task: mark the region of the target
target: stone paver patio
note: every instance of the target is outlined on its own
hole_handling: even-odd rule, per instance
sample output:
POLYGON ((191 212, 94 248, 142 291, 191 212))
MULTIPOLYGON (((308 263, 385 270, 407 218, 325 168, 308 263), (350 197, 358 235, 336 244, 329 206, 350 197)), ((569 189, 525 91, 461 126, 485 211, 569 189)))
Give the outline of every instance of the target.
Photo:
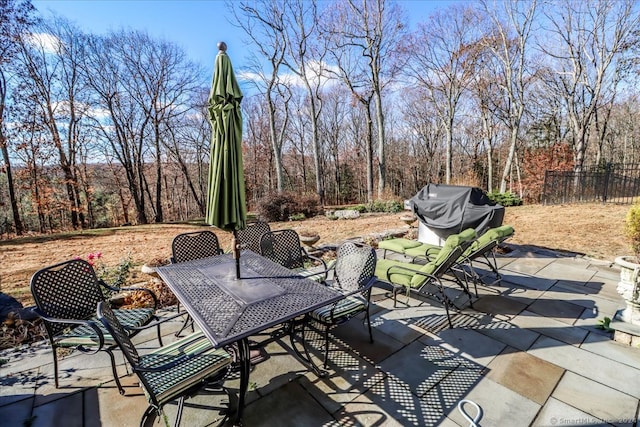
MULTIPOLYGON (((288 339, 271 343, 266 348, 269 358, 252 371, 244 421, 244 426, 469 426, 457 405, 464 398, 480 405, 482 412, 478 426, 637 425, 640 395, 640 349, 613 341, 610 334, 595 327, 600 319, 611 316, 624 304, 615 290, 619 273, 607 263, 533 248, 510 246, 515 250, 498 258, 504 278, 500 284, 479 287, 474 307, 454 315, 454 328, 448 328, 442 307, 412 300, 395 308, 382 289, 374 290, 372 316, 375 343, 369 344, 366 329, 357 319, 334 329, 328 376, 322 379, 307 371, 292 354, 288 339)), ((43 343, 24 349, 3 352, 0 357, 7 361, 0 366, 0 424, 10 426, 136 426, 146 406, 146 399, 118 352, 119 370, 127 394, 120 397, 112 379, 107 355, 85 356, 75 353, 61 360, 61 388, 54 389, 51 350, 43 343)), ((183 418, 182 426, 212 426, 221 416, 208 406, 219 397, 201 394, 188 401, 183 418)), ((157 345, 151 333, 134 338, 142 352, 157 345)), ((177 321, 166 329, 168 342, 181 323, 177 321)), ((171 424, 175 407, 169 404, 165 411, 171 424)), ((239 380, 230 378, 226 384, 236 392, 239 380)), ((467 403, 464 407, 474 417, 474 409, 467 403)), ((312 346, 318 348, 321 340, 312 340, 312 346)))

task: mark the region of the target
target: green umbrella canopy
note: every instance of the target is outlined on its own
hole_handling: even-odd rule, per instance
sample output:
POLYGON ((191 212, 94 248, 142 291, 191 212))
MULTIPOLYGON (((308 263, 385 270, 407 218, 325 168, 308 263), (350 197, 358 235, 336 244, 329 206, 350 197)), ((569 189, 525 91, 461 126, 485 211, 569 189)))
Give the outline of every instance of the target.
POLYGON ((242 153, 242 124, 241 103, 243 95, 239 87, 229 58, 225 51, 226 47, 222 44, 216 57, 213 81, 208 103, 209 118, 212 125, 212 136, 209 175, 209 182, 206 222, 224 230, 231 231, 245 228, 246 222, 246 205, 242 153))

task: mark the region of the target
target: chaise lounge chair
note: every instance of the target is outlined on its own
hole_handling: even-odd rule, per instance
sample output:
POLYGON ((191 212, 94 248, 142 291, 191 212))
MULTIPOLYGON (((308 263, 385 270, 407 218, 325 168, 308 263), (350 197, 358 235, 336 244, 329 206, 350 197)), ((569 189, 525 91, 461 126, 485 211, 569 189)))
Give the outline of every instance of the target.
POLYGON ((424 265, 385 259, 378 260, 376 267, 376 275, 378 279, 390 283, 393 287, 394 307, 396 306, 397 294, 403 291, 410 295, 422 300, 425 298, 434 299, 442 303, 445 309, 449 325, 452 326, 450 317, 449 308, 457 308, 445 292, 443 281, 452 281, 461 287, 464 294, 468 296, 470 302, 473 300, 466 281, 466 275, 460 278, 456 275, 455 266, 463 252, 476 237, 475 230, 468 229, 459 234, 454 234, 448 237, 444 245, 435 258, 424 265), (443 277, 450 272, 450 278, 443 277))

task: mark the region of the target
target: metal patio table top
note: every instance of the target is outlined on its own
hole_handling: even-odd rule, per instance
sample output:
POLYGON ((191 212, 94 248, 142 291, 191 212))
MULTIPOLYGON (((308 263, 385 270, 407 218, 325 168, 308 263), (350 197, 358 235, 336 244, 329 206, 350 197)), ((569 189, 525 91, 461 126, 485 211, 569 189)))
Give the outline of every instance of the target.
POLYGON ((250 369, 248 337, 276 325, 283 323, 342 298, 343 294, 332 288, 297 275, 290 270, 246 249, 240 256, 240 279, 236 278, 235 261, 231 254, 227 254, 159 267, 157 271, 207 337, 218 347, 237 342, 239 347, 241 370, 240 398, 237 419, 241 418, 250 369))

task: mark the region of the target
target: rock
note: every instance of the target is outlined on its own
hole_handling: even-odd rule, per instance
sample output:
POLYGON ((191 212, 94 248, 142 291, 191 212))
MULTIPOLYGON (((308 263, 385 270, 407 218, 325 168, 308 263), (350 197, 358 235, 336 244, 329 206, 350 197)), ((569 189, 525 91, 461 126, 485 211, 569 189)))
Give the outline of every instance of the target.
POLYGON ((333 212, 333 215, 339 219, 352 219, 360 217, 360 215, 359 211, 355 210, 346 209, 344 210, 337 210, 333 212))
POLYGON ((22 304, 14 298, 10 296, 0 292, 0 323, 4 322, 8 318, 9 313, 13 312, 17 312, 17 310, 23 308, 22 304))

